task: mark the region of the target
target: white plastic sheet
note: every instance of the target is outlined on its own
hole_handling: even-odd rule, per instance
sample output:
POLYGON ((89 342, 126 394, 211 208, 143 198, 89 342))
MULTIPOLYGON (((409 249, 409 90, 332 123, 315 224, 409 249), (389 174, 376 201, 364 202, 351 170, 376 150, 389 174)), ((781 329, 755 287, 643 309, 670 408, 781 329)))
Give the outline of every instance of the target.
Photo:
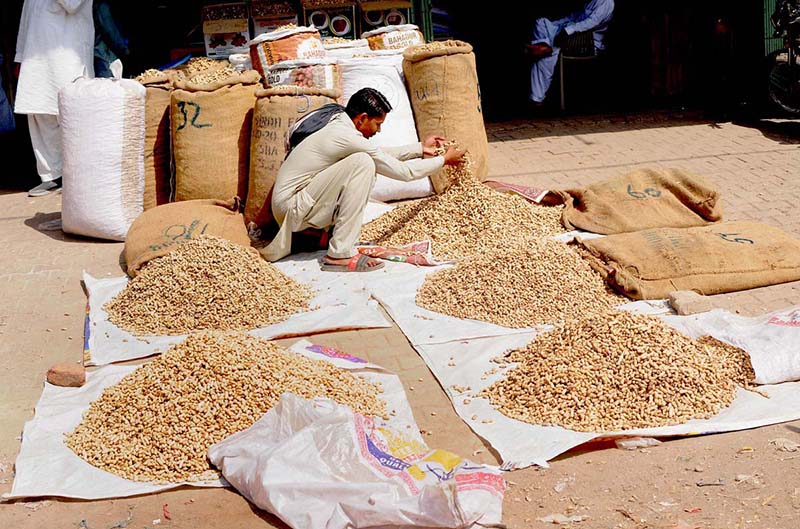
MULTIPOLYGON (((412 344, 428 344, 452 342, 476 338, 546 331, 553 327, 549 325, 542 325, 530 328, 522 328, 516 329, 476 320, 462 319, 431 311, 418 306, 415 301, 417 291, 424 281, 427 275, 453 265, 449 264, 432 267, 415 267, 402 263, 393 263, 387 262, 385 268, 379 271, 369 273, 367 287, 375 298, 378 299, 412 344)), ((620 308, 641 313, 656 314, 672 312, 667 303, 660 300, 631 302, 619 306, 620 308)))
MULTIPOLYGON (((483 337, 531 332, 535 329, 513 329, 475 320, 460 319, 418 307, 415 301, 417 291, 424 281, 426 276, 451 265, 445 265, 433 267, 415 267, 402 263, 387 263, 383 271, 370 273, 368 287, 373 296, 380 302, 395 321, 412 344, 441 343, 483 337)), ((549 326, 542 326, 540 330, 547 330, 549 326)))
MULTIPOLYGON (((611 432, 577 432, 563 428, 536 426, 506 417, 492 407, 488 400, 476 396, 482 390, 504 376, 504 370, 491 360, 507 350, 522 347, 551 327, 545 326, 535 329, 509 329, 488 323, 459 319, 422 309, 414 301, 417 290, 426 275, 441 268, 415 268, 402 263, 387 263, 386 269, 372 274, 368 287, 398 324, 445 390, 459 416, 479 435, 495 448, 503 460, 503 469, 509 470, 534 465, 547 466, 547 461, 574 447, 597 438, 630 436, 651 437, 690 435, 739 430, 793 420, 800 418, 800 383, 762 386, 771 399, 740 389, 734 404, 711 419, 690 421, 678 426, 611 432)), ((659 316, 672 325, 676 318, 665 299, 625 303, 617 308, 635 313, 659 316)), ((799 312, 785 311, 779 318, 785 322, 796 322, 800 317, 799 312)), ((714 334, 707 324, 702 334, 714 334)))
MULTIPOLYGON (((274 264, 283 272, 297 281, 309 285, 318 292, 309 305, 317 309, 293 315, 285 321, 266 327, 249 332, 264 339, 307 335, 327 331, 362 328, 378 328, 391 326, 365 288, 363 280, 358 274, 335 274, 321 271, 316 259, 316 254, 299 254, 274 264)), ((124 277, 105 279, 97 279, 85 273, 83 277, 89 296, 89 318, 87 347, 88 365, 100 365, 146 357, 165 352, 170 346, 183 340, 186 336, 135 336, 110 322, 103 306, 126 287, 128 279, 124 277)))
POLYGON ((746 351, 749 355, 756 375, 755 382, 759 384, 773 384, 800 379, 800 305, 754 318, 741 316, 719 309, 700 314, 688 316, 672 316, 663 318, 671 326, 692 337, 708 335, 746 351))
POLYGON ((257 506, 275 514, 294 529, 344 529, 382 527, 430 527, 466 528, 478 524, 485 527, 500 524, 504 483, 498 468, 476 464, 446 451, 428 449, 413 423, 366 418, 328 399, 306 400, 287 393, 277 405, 249 429, 235 434, 210 448, 209 458, 231 484, 257 506))
POLYGON ((641 437, 659 437, 693 435, 740 430, 800 419, 800 382, 759 387, 771 397, 765 398, 755 393, 738 388, 735 403, 710 419, 689 421, 681 425, 610 432, 577 432, 559 427, 535 426, 507 417, 492 407, 488 400, 475 395, 502 377, 509 368, 501 369, 490 361, 507 350, 524 346, 536 337, 536 333, 528 333, 446 343, 417 345, 415 347, 447 393, 460 417, 498 452, 503 462, 501 468, 511 470, 532 465, 546 466, 548 461, 576 446, 597 438, 630 436, 641 437), (494 369, 494 374, 484 375, 494 369))
MULTIPOLYGON (((36 406, 35 417, 25 425, 20 452, 15 463, 15 478, 9 498, 53 496, 87 499, 98 499, 120 497, 157 492, 183 485, 178 483, 156 485, 130 481, 90 465, 72 452, 63 442, 64 435, 76 428, 89 404, 100 396, 104 389, 116 383, 137 366, 107 366, 87 374, 87 384, 80 388, 63 388, 46 383, 41 397, 36 406)), ((416 428, 411 410, 400 381, 397 376, 377 366, 327 347, 317 346, 306 340, 300 340, 290 350, 310 358, 327 360, 337 366, 382 385, 388 409, 396 411, 394 418, 416 428)), ((202 487, 218 487, 227 485, 224 481, 216 480, 208 482, 194 482, 185 484, 202 487)))

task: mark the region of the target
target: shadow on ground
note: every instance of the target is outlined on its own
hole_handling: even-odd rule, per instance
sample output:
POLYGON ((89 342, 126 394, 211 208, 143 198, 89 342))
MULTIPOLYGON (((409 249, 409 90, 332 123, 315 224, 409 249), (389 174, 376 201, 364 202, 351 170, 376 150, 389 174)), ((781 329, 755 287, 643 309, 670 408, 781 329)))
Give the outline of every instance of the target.
POLYGON ((800 120, 778 120, 763 119, 759 120, 748 120, 734 121, 734 125, 755 129, 762 133, 765 137, 784 145, 791 145, 800 144, 800 120))
POLYGON ((625 132, 645 129, 675 127, 691 125, 702 125, 715 126, 715 121, 703 118, 702 113, 693 111, 669 112, 582 116, 553 117, 542 119, 517 119, 508 121, 487 123, 487 135, 490 142, 564 136, 576 136, 601 133, 625 132))

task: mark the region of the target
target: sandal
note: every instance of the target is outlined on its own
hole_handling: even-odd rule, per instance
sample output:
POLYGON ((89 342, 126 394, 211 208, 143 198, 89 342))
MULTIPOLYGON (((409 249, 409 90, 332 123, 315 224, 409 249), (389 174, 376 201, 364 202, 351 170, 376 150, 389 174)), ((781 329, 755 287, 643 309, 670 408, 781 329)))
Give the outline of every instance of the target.
POLYGON ((327 263, 324 261, 324 257, 320 259, 320 268, 324 271, 349 272, 367 272, 380 269, 384 267, 384 263, 380 263, 374 266, 369 266, 368 263, 373 259, 363 254, 357 254, 350 259, 347 264, 337 264, 327 263))

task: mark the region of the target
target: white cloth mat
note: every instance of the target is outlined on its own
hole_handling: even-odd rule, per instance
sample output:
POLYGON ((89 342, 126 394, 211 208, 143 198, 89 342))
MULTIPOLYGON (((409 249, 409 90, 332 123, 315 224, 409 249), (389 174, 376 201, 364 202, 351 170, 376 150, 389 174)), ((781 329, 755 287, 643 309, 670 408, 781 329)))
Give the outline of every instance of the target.
MULTIPOLYGON (((137 366, 107 366, 87 374, 87 382, 82 388, 63 388, 46 383, 41 397, 36 407, 35 417, 25 425, 20 452, 15 463, 15 479, 10 493, 5 498, 53 496, 87 499, 115 498, 156 492, 186 485, 201 487, 215 487, 228 486, 222 481, 158 484, 160 485, 130 481, 90 465, 71 451, 63 442, 64 435, 72 431, 80 422, 84 412, 102 393, 104 389, 112 385, 137 368, 137 366)), ((382 385, 388 409, 396 412, 389 422, 397 421, 417 427, 402 385, 398 377, 380 367, 329 348, 315 346, 306 340, 300 340, 291 347, 292 351, 314 359, 321 359, 382 385), (318 353, 308 348, 313 347, 318 353)))
MULTIPOLYGON (((297 281, 311 286, 318 293, 309 305, 318 309, 293 315, 285 321, 248 332, 265 339, 308 335, 321 332, 347 329, 391 327, 391 325, 382 314, 377 303, 371 299, 360 275, 322 272, 316 260, 319 254, 298 254, 274 264, 280 270, 297 281)), ((170 346, 183 340, 186 336, 135 336, 110 322, 103 306, 126 287, 128 279, 124 277, 97 279, 85 273, 83 277, 89 295, 88 358, 86 365, 100 365, 146 357, 165 352, 170 346)))
POLYGON ((733 404, 710 419, 690 421, 677 426, 597 433, 578 432, 558 427, 535 426, 507 417, 492 407, 487 399, 473 397, 482 390, 503 377, 505 370, 490 361, 507 350, 524 346, 535 337, 535 332, 449 343, 414 345, 447 393, 460 417, 480 436, 496 449, 502 459, 502 469, 511 470, 532 465, 547 466, 547 461, 576 446, 596 438, 627 436, 656 437, 692 435, 740 430, 800 419, 800 382, 760 387, 770 398, 740 389, 733 404), (496 368, 495 374, 485 376, 484 373, 496 368), (467 386, 471 389, 463 393, 459 391, 467 386), (466 405, 464 399, 470 399, 466 405))

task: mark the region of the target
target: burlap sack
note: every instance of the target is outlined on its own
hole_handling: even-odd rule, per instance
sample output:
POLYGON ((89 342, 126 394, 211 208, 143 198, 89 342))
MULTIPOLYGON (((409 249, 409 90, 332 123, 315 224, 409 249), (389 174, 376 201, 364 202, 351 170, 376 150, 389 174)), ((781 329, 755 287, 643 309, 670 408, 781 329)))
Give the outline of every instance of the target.
MULTIPOLYGON (((474 173, 477 178, 484 179, 488 173, 488 143, 483 120, 475 58, 470 44, 460 41, 449 41, 435 47, 431 45, 415 46, 405 50, 403 66, 419 137, 423 140, 433 134, 441 135, 450 140, 456 140, 461 147, 468 149, 475 164, 474 173)), ((451 184, 441 170, 431 178, 436 193, 441 193, 451 184)))
POLYGON ((634 299, 663 299, 675 290, 692 290, 704 295, 710 295, 747 289, 800 280, 800 242, 778 228, 754 222, 725 222, 702 227, 654 229, 577 242, 584 256, 596 271, 602 275, 613 288, 634 299))
POLYGON ((133 278, 140 268, 149 261, 167 254, 179 245, 202 235, 213 235, 249 247, 250 243, 242 214, 238 212, 240 203, 237 198, 226 201, 212 200, 196 200, 172 203, 158 206, 141 214, 131 225, 125 242, 124 253, 128 274, 133 278))
POLYGON ((255 91, 259 88, 260 75, 254 71, 246 71, 221 81, 205 85, 199 85, 186 81, 177 81, 171 97, 171 118, 172 142, 175 166, 175 200, 215 199, 226 200, 233 196, 246 197, 249 168, 249 148, 252 114, 255 101, 255 91))
POLYGON ((267 199, 273 187, 277 173, 286 156, 285 137, 289 129, 299 117, 326 104, 334 102, 340 97, 340 92, 333 90, 324 90, 291 86, 281 86, 255 92, 257 99, 255 106, 250 146, 250 166, 248 195, 245 208, 245 222, 254 222, 259 226, 264 226, 273 220, 271 205, 267 199))
POLYGON ((175 75, 163 71, 160 75, 154 75, 140 81, 146 87, 145 114, 145 138, 144 171, 145 182, 143 202, 144 210, 169 202, 171 193, 171 156, 170 133, 170 101, 175 75))
POLYGON ((602 234, 624 233, 662 227, 672 227, 677 228, 701 226, 722 220, 722 210, 718 191, 701 176, 676 169, 641 169, 584 188, 554 192, 562 197, 566 205, 561 220, 567 229, 579 229, 602 234))

